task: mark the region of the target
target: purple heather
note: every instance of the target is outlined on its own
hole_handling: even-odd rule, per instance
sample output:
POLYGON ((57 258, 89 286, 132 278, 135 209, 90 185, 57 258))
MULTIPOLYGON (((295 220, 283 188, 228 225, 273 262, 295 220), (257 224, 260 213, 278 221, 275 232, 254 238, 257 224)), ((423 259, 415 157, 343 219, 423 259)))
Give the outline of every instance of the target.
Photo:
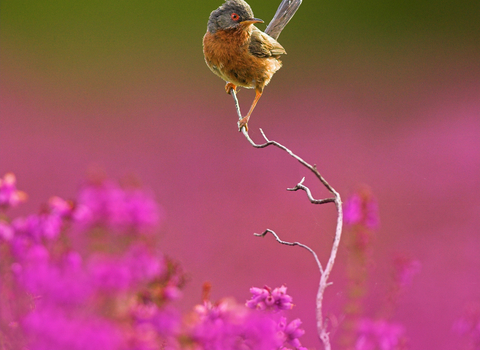
POLYGON ((252 309, 278 311, 291 309, 293 306, 292 297, 285 293, 287 289, 285 285, 272 290, 270 287, 266 286, 262 288, 251 287, 250 291, 252 295, 251 299, 246 302, 246 306, 252 309))

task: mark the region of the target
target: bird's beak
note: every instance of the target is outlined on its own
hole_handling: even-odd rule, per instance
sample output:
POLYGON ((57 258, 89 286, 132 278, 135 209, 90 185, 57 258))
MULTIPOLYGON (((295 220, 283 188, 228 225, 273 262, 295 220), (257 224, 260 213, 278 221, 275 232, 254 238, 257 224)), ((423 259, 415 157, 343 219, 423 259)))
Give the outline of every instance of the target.
POLYGON ((256 23, 263 23, 265 22, 261 19, 257 18, 250 18, 252 19, 248 19, 241 22, 242 25, 248 25, 256 23))

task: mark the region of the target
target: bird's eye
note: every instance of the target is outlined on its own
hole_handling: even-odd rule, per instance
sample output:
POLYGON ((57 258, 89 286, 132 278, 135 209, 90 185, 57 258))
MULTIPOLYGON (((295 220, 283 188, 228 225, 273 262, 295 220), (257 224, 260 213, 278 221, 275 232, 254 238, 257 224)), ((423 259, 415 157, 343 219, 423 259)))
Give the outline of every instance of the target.
POLYGON ((237 21, 241 18, 240 17, 238 14, 234 13, 231 14, 231 18, 233 21, 237 21))

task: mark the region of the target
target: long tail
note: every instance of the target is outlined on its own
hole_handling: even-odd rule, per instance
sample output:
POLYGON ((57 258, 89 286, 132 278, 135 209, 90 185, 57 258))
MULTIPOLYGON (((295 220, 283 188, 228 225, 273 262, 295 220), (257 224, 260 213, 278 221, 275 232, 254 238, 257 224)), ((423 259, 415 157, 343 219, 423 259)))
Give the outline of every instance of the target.
POLYGON ((272 37, 272 38, 277 39, 283 29, 294 15, 301 4, 303 0, 283 0, 280 5, 272 20, 266 28, 265 33, 272 37))

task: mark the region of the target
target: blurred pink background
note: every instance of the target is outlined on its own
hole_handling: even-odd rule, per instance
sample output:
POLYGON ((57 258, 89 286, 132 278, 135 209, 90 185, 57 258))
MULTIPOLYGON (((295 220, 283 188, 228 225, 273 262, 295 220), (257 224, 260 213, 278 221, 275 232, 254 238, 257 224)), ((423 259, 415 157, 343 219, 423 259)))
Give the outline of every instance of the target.
MULTIPOLYGON (((208 16, 222 1, 186 2, 189 11, 183 18, 177 4, 159 3, 63 5, 59 2, 39 3, 35 9, 26 4, 1 4, 0 173, 15 172, 19 188, 29 193, 29 202, 10 213, 14 216, 36 211, 52 194, 71 199, 90 168, 103 168, 111 178, 135 175, 156 194, 168 217, 162 228, 164 251, 182 262, 191 277, 180 307, 187 311, 200 300, 202 282, 213 283, 212 299, 233 295, 241 302, 249 297, 248 288, 286 284, 296 306, 290 315, 301 318, 307 333, 301 341, 306 347, 322 349, 315 332, 314 303, 319 277, 313 258, 305 250, 278 245, 271 236, 256 239, 252 233, 273 228, 284 240, 298 240, 316 249, 325 265, 335 229, 334 205, 312 206, 301 192, 286 192, 304 177, 317 198, 329 195, 304 168, 277 148, 254 150, 237 130, 233 99, 224 93, 223 82, 212 74, 203 62, 201 43, 208 16)), ((279 141, 315 165, 344 198, 365 183, 379 200, 381 227, 376 236, 366 309, 368 315, 374 317, 388 289, 392 260, 396 254, 406 254, 421 261, 422 269, 405 295, 393 320, 405 326, 411 349, 455 349, 461 338, 450 330, 467 302, 480 299, 480 30, 470 14, 456 32, 449 31, 460 16, 479 9, 477 5, 458 4, 460 9, 448 22, 440 22, 450 9, 433 11, 433 19, 403 27, 386 4, 383 10, 397 20, 399 30, 381 34, 389 19, 377 21, 360 12, 352 24, 353 11, 344 14, 331 3, 325 8, 305 2, 279 40, 288 52, 283 67, 272 80, 256 108, 249 125, 252 138, 261 142, 260 126, 269 138, 279 141)), ((341 247, 325 299, 325 311, 340 315, 345 297, 345 246, 341 247)), ((277 6, 277 1, 260 2, 249 1, 256 15, 268 22, 277 6)), ((245 114, 253 98, 253 92, 242 89, 238 96, 245 114)))

